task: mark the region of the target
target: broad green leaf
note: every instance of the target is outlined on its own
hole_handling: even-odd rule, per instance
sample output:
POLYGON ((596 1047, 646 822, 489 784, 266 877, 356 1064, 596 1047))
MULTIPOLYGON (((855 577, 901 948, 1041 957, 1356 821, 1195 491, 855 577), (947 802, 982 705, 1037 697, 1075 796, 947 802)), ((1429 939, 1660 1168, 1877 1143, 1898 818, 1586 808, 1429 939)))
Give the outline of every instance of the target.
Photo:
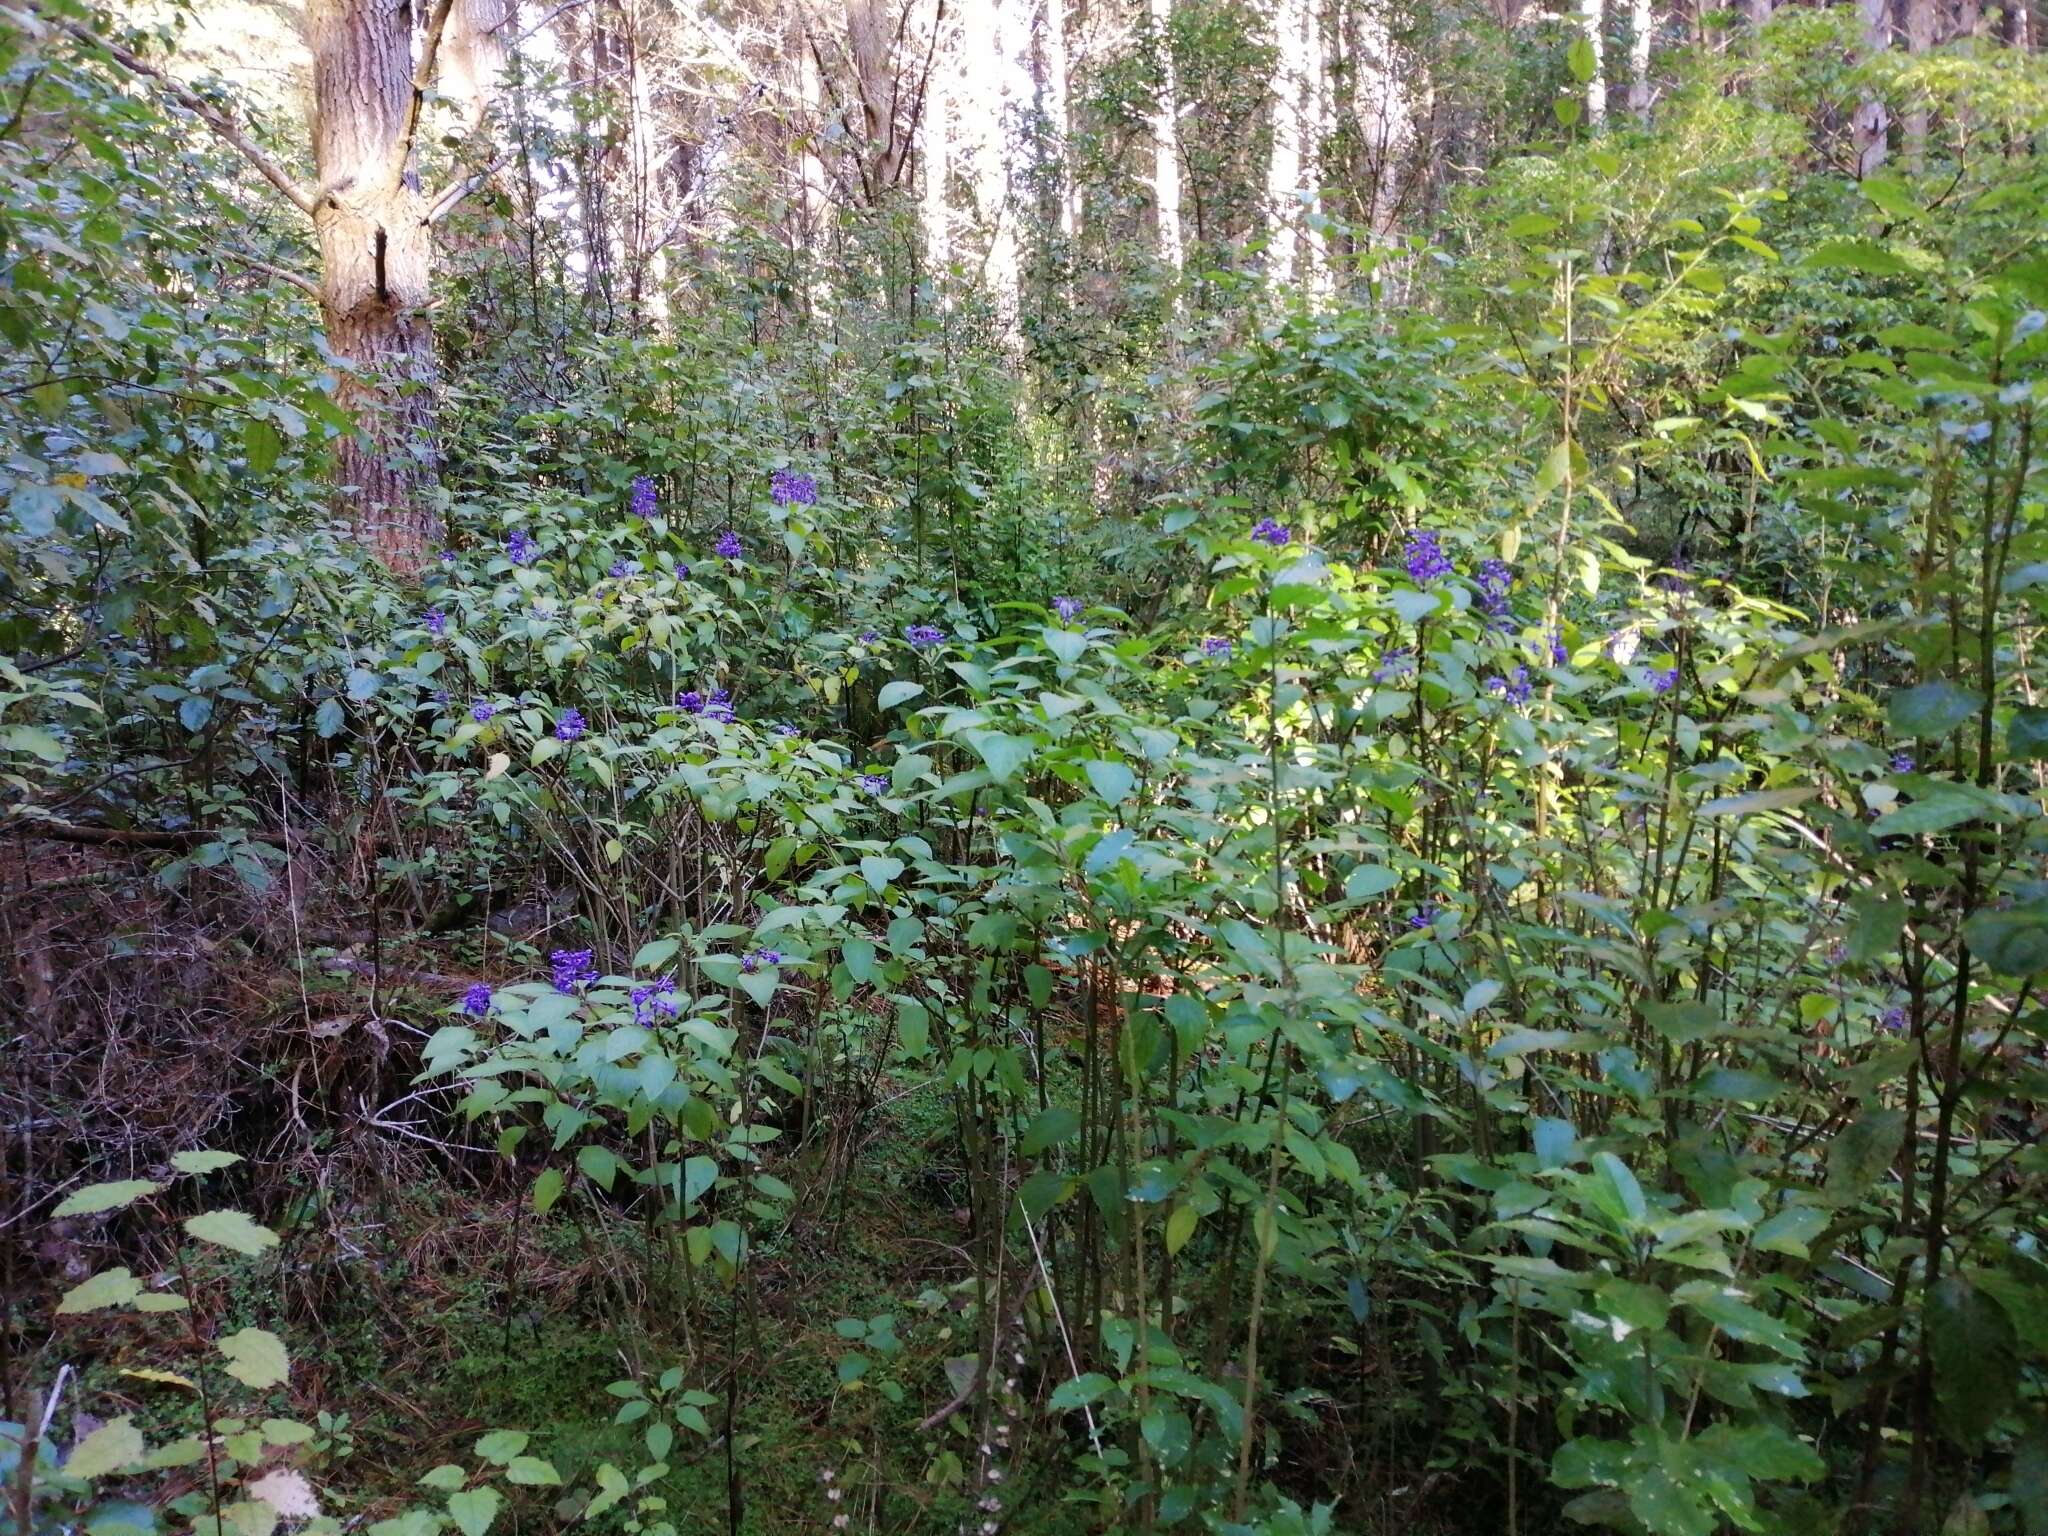
POLYGON ((279 1243, 278 1236, 271 1230, 255 1222, 243 1212, 227 1209, 206 1212, 187 1219, 183 1225, 188 1234, 196 1239, 249 1256, 255 1256, 279 1243))
POLYGON ((496 1489, 487 1485, 452 1493, 449 1498, 447 1508, 450 1517, 465 1536, 483 1536, 495 1519, 501 1504, 501 1496, 496 1489))
POLYGON ((513 1457, 506 1466, 506 1477, 508 1482, 521 1486, 558 1486, 561 1481, 559 1474, 551 1462, 536 1457, 522 1455, 513 1457))
POLYGON ((1887 703, 1887 717, 1894 731, 1901 735, 1918 738, 1940 737, 1948 734, 1977 715, 1983 703, 1983 696, 1975 691, 1938 679, 1892 693, 1887 703))
POLYGON ((262 1390, 283 1383, 289 1375, 289 1362, 284 1343, 275 1334, 263 1329, 246 1327, 233 1334, 216 1341, 216 1347, 227 1361, 226 1372, 253 1389, 262 1390))
POLYGON ((1035 754, 1036 744, 1031 738, 982 729, 968 734, 968 743, 984 761, 993 777, 999 782, 1008 782, 1035 754))
POLYGON ((122 1470, 141 1460, 146 1455, 146 1445, 131 1416, 123 1415, 101 1425, 77 1445, 65 1462, 64 1469, 72 1477, 89 1480, 122 1470))
POLYGON ((1136 775, 1129 767, 1119 762, 1103 760, 1090 760, 1083 765, 1088 780, 1098 797, 1113 807, 1120 804, 1131 792, 1136 782, 1136 775))
POLYGON ((890 709, 917 697, 925 692, 925 685, 911 680, 897 680, 884 685, 877 697, 878 706, 883 709, 890 709))
POLYGON ((1934 1369, 1936 1392, 1945 1428, 1966 1448, 1981 1442, 2014 1400, 2018 1384, 2017 1340, 2011 1319, 1997 1301, 1962 1275, 1952 1273, 1939 1280, 1926 1295, 1924 1325, 1934 1369))
POLYGON ((181 1173, 196 1175, 218 1171, 242 1161, 241 1155, 228 1152, 204 1150, 189 1150, 172 1154, 171 1163, 181 1173))
POLYGON ((55 1309, 58 1315, 80 1314, 128 1304, 142 1294, 142 1285, 126 1267, 119 1267, 100 1272, 65 1293, 55 1309))
POLYGON ((53 1219, 94 1214, 125 1207, 144 1197, 161 1191, 165 1186, 158 1182, 143 1180, 125 1180, 91 1185, 74 1192, 58 1205, 52 1213, 53 1219))
POLYGON ((495 1430, 486 1433, 474 1443, 473 1450, 476 1455, 495 1465, 505 1465, 525 1450, 530 1438, 525 1432, 506 1430, 495 1430))

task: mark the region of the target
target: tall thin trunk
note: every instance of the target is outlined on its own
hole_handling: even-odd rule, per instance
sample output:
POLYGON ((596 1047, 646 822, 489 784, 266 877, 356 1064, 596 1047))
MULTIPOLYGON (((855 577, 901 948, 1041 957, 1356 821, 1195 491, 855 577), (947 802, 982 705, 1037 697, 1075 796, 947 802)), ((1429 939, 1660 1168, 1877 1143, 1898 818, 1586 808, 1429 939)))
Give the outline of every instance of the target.
POLYGON ((1653 0, 1630 0, 1630 36, 1628 108, 1645 125, 1650 121, 1653 95, 1650 71, 1654 38, 1657 25, 1653 0))
MULTIPOLYGON (((1316 196, 1308 211, 1313 216, 1323 209, 1322 189, 1325 176, 1324 158, 1332 137, 1332 107, 1327 38, 1320 0, 1304 0, 1306 30, 1304 40, 1304 86, 1302 116, 1302 147, 1306 187, 1316 196)), ((1330 292, 1331 275, 1328 233, 1318 217, 1304 219, 1303 252, 1305 278, 1311 291, 1320 295, 1330 292)))
POLYGON ((1040 34, 1045 73, 1043 110, 1044 130, 1050 149, 1050 168, 1055 182, 1057 225, 1062 240, 1071 243, 1079 228, 1078 195, 1067 150, 1071 131, 1070 108, 1070 63, 1067 36, 1067 0, 1044 0, 1040 34))
MULTIPOLYGON (((1876 173, 1887 157, 1890 116, 1886 103, 1875 95, 1859 105, 1851 122, 1858 179, 1865 179, 1876 173)), ((1859 14, 1862 22, 1863 46, 1866 56, 1874 57, 1889 49, 1891 32, 1887 0, 1857 0, 1859 14)))
POLYGON ((1409 158, 1412 150, 1414 115, 1386 21, 1376 4, 1351 4, 1348 10, 1352 88, 1351 112, 1364 161, 1365 206, 1360 210, 1375 239, 1386 239, 1398 228, 1407 196, 1409 158))
POLYGON ((1004 110, 1011 96, 1011 42, 1004 23, 1010 12, 987 2, 962 6, 960 98, 962 137, 971 155, 971 179, 979 233, 986 242, 983 271, 987 288, 1005 315, 1013 315, 1018 295, 1019 260, 1014 211, 1010 205, 1010 152, 1004 110))
POLYGON ((1177 275, 1184 267, 1184 245, 1181 224, 1181 177, 1177 139, 1178 91, 1172 51, 1171 28, 1172 0, 1147 0, 1149 23, 1159 55, 1160 78, 1156 103, 1149 125, 1154 144, 1153 188, 1157 221, 1158 252, 1163 265, 1177 275))
POLYGON ((1596 133, 1604 126, 1607 112, 1607 95, 1604 0, 1577 0, 1581 29, 1592 53, 1593 69, 1586 82, 1585 115, 1588 128, 1596 133))
POLYGON ((322 257, 321 302, 330 348, 352 365, 339 394, 359 428, 339 446, 338 485, 360 535, 396 570, 409 573, 423 565, 438 528, 422 493, 436 474, 435 419, 436 359, 428 314, 432 260, 428 212, 406 150, 413 109, 414 7, 405 0, 312 0, 308 18, 315 88, 314 154, 320 190, 313 212, 322 257))
POLYGON ((949 201, 951 82, 957 64, 951 46, 956 29, 948 17, 935 23, 943 29, 933 43, 934 63, 919 129, 919 193, 928 260, 936 285, 943 286, 944 275, 952 260, 950 199, 949 201))
POLYGON ((1302 181, 1302 109, 1305 80, 1306 0, 1280 0, 1274 10, 1275 40, 1275 71, 1272 90, 1271 147, 1268 165, 1267 200, 1270 248, 1269 271, 1282 284, 1293 282, 1298 269, 1300 193, 1302 181))
MULTIPOLYGON (((1925 54, 1934 46, 1936 35, 1936 19, 1935 0, 1905 0, 1905 38, 1908 52, 1915 55, 1925 54)), ((1917 105, 1905 116, 1904 137, 1908 164, 1916 172, 1924 168, 1927 139, 1930 125, 1930 115, 1925 105, 1917 105)))

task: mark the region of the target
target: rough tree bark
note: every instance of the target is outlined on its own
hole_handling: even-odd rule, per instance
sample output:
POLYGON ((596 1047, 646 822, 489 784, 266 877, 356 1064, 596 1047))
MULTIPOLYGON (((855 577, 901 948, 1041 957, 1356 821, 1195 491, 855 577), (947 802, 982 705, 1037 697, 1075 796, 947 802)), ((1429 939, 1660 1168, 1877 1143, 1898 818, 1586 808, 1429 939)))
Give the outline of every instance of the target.
MULTIPOLYGON (((340 395, 359 426, 357 435, 342 439, 336 480, 358 532, 396 571, 415 572, 425 561, 439 529, 424 492, 436 476, 434 339, 428 316, 432 262, 429 204, 421 192, 410 152, 421 106, 413 59, 414 12, 409 0, 313 0, 309 12, 316 104, 313 136, 318 190, 312 211, 321 253, 320 299, 330 348, 351 365, 340 395)), ((418 71, 421 82, 432 76, 433 56, 450 4, 442 0, 418 71)))
MULTIPOLYGON (((1886 102, 1874 95, 1859 105, 1852 120, 1852 131, 1858 179, 1868 178, 1882 166, 1887 156, 1890 117, 1886 102)), ((1857 0, 1863 33, 1863 45, 1866 56, 1880 55, 1890 46, 1890 26, 1888 0, 1857 0)))

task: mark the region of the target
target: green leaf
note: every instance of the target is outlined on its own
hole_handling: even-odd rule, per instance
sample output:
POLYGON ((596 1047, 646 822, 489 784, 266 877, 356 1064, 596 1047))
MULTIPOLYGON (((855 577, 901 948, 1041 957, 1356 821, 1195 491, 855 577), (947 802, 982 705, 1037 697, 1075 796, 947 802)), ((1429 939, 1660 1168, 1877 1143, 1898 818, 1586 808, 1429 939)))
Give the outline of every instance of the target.
POLYGON ((686 1160, 684 1167, 684 1179, 682 1191, 682 1203, 687 1206, 695 1202, 716 1183, 718 1168, 715 1159, 709 1156, 695 1156, 686 1160))
POLYGON ((1567 68, 1574 79, 1582 84, 1590 82, 1598 71, 1598 57, 1590 39, 1582 35, 1573 39, 1566 52, 1567 68))
POLYGON ((474 1443, 473 1450, 476 1455, 493 1464, 503 1466, 525 1450, 530 1438, 525 1432, 506 1430, 495 1430, 486 1433, 474 1443))
POLYGON ((1656 1033, 1676 1043, 1685 1044, 1707 1039, 1723 1031, 1725 1027, 1718 1008, 1698 1000, 1669 1003, 1647 1004, 1643 1009, 1645 1019, 1656 1033))
POLYGON ((1929 794, 1887 813, 1871 823, 1868 830, 1873 837, 1928 835, 1976 820, 1990 809, 1984 800, 1953 786, 1937 787, 1929 794))
POLYGON ((146 1446, 131 1417, 123 1415, 100 1426, 78 1444, 64 1464, 64 1470, 72 1477, 88 1480, 119 1471, 143 1459, 147 1452, 146 1446))
POLYGON ((1918 738, 1940 737, 1948 734, 1977 715, 1984 702, 1981 693, 1938 679, 1912 687, 1895 691, 1887 702, 1887 716, 1894 731, 1902 735, 1918 738))
POLYGON ((2037 904, 2003 910, 1988 910, 1975 913, 1963 924, 1963 936, 1971 952, 2000 975, 2025 977, 2048 971, 2048 907, 2037 904))
POLYGON ((2048 1424, 2036 1415, 2014 1447, 2009 1489, 2013 1505, 2020 1515, 2024 1536, 2048 1536, 2048 1424))
POLYGON ((1847 269, 1875 276, 1890 276, 1903 274, 1910 270, 1908 264, 1899 256, 1872 241, 1863 239, 1845 239, 1823 242, 1805 257, 1801 265, 1813 269, 1847 269))
POLYGON ((558 1200, 566 1185, 566 1178, 558 1168, 547 1168, 539 1175, 534 1184, 531 1198, 534 1211, 538 1214, 545 1215, 558 1200))
POLYGON ((59 1204, 52 1213, 53 1219, 94 1214, 125 1207, 144 1197, 161 1191, 165 1186, 161 1183, 144 1180, 125 1180, 91 1185, 76 1191, 59 1204))
POLYGON ((419 1485, 445 1492, 452 1492, 461 1488, 467 1481, 468 1474, 461 1466, 451 1463, 442 1463, 418 1479, 419 1485))
POLYGON ((1101 1373, 1090 1372, 1064 1382, 1050 1394, 1047 1405, 1050 1412, 1066 1412, 1095 1403, 1116 1387, 1115 1382, 1101 1373))
POLYGON ((1635 1462, 1626 1487, 1629 1510, 1653 1536, 1712 1536, 1720 1523, 1695 1494, 1679 1481, 1678 1470, 1659 1459, 1635 1462))
POLYGON ((1630 1220, 1640 1223, 1647 1218, 1648 1206, 1639 1184, 1632 1172, 1622 1161, 1611 1153, 1605 1151, 1594 1154, 1593 1163, 1597 1175, 1612 1191, 1630 1220))
POLYGON ((1867 891, 1854 896, 1851 903, 1852 923, 1847 940, 1848 957, 1858 964, 1868 964, 1892 952, 1901 936, 1907 915, 1906 903, 1893 897, 1867 891))
POLYGON ((906 866, 903 860, 891 856, 867 855, 858 860, 863 881, 872 892, 881 893, 904 872, 906 866))
POLYGON ((267 1330, 249 1327, 216 1341, 216 1346, 227 1361, 226 1372, 254 1389, 261 1390, 283 1383, 289 1375, 289 1360, 282 1339, 267 1330))
POLYGON ((1193 1206, 1186 1204, 1179 1204, 1171 1211, 1165 1224, 1164 1235, 1166 1250, 1169 1254, 1177 1254, 1190 1240, 1198 1225, 1199 1214, 1193 1206))
POLYGON ((57 1315, 74 1315, 126 1305, 142 1294, 142 1285, 125 1266, 100 1272, 66 1292, 56 1307, 57 1315))
POLYGON ((183 1224, 186 1231, 193 1238, 249 1256, 255 1256, 279 1243, 277 1234, 254 1221, 242 1211, 228 1209, 211 1211, 189 1218, 183 1224))
POLYGON ((586 1144, 578 1149, 575 1162, 583 1175, 609 1193, 621 1166, 621 1160, 607 1148, 593 1144, 586 1144))
POLYGON ((453 1493, 448 1500, 448 1514, 465 1536, 483 1536, 493 1522, 500 1507, 501 1496, 495 1488, 484 1486, 453 1493))
POLYGON ((2016 709, 2007 725, 2006 738, 2007 754, 2015 760, 2034 761, 2048 759, 2048 708, 2027 706, 2016 709))
POLYGON ((924 684, 910 680, 897 680, 884 685, 878 695, 878 706, 883 709, 889 709, 915 698, 926 692, 924 684))
POLYGON ((1098 797, 1111 806, 1117 806, 1130 794, 1136 783, 1136 774, 1127 766, 1118 762, 1103 760, 1091 760, 1083 764, 1088 781, 1098 797))
POLYGON ((1080 1126, 1079 1116, 1071 1109, 1056 1105, 1041 1112, 1026 1129, 1018 1143, 1018 1152, 1024 1156, 1037 1156, 1049 1147, 1062 1143, 1078 1133, 1080 1126))
POLYGON ((1861 1196, 1890 1168, 1904 1140, 1906 1125, 1902 1110, 1870 1106, 1859 1113, 1834 1139, 1828 1149, 1826 1189, 1830 1199, 1845 1203, 1861 1196))
POLYGON ((1786 809, 1811 799, 1818 791, 1812 786, 1753 791, 1729 797, 1716 798, 1705 802, 1700 809, 1701 814, 1711 816, 1745 816, 1786 809))
POLYGON ((561 1480, 558 1472, 551 1462, 540 1458, 522 1455, 513 1457, 506 1467, 506 1481, 519 1486, 558 1486, 561 1480))
POLYGON ((1949 1274, 1938 1281, 1925 1297, 1924 1325, 1934 1369, 1937 1399, 1946 1429, 1967 1449, 1982 1441, 2013 1401, 2018 1384, 2017 1338, 2010 1318, 1997 1301, 1960 1274, 1949 1274))
POLYGON ((985 730, 968 733, 968 740, 970 745, 984 761, 993 777, 999 782, 1006 782, 1035 754, 1036 744, 1032 738, 985 730))
POLYGON ((205 1150, 189 1150, 172 1154, 171 1163, 181 1173, 197 1175, 218 1171, 242 1161, 241 1155, 228 1152, 205 1150))

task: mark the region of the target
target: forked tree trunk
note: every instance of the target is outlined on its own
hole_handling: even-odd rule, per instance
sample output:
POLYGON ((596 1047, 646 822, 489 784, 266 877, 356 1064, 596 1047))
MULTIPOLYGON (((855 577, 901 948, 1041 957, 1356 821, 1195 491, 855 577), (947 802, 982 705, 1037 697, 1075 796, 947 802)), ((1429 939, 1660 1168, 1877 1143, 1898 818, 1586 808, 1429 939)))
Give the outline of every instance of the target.
POLYGON ((413 100, 414 9, 406 0, 312 0, 309 18, 315 90, 314 150, 319 185, 313 212, 321 253, 321 301, 329 347, 350 365, 339 394, 359 429, 341 442, 337 490, 359 535, 397 571, 409 574, 423 565, 439 531, 424 492, 435 476, 435 351, 428 311, 432 258, 426 204, 403 154, 413 100))

